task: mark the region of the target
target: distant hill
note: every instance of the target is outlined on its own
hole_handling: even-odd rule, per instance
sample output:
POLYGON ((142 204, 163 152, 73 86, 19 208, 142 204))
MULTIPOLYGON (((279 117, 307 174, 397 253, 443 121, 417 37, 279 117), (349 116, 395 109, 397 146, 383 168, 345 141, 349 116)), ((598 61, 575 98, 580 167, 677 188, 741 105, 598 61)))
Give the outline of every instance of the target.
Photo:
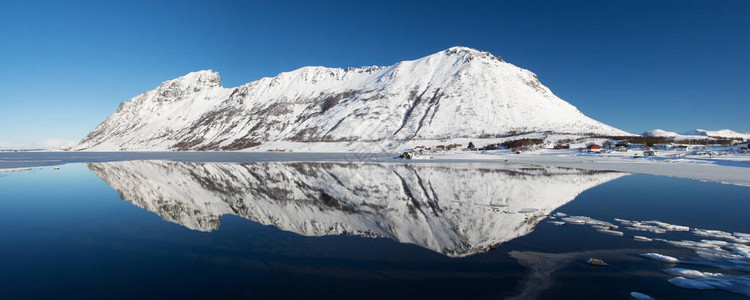
POLYGON ((731 138, 738 139, 750 140, 750 133, 740 133, 732 130, 726 129, 712 131, 708 130, 698 129, 683 133, 682 134, 678 133, 659 129, 654 129, 656 130, 647 131, 641 134, 644 136, 665 137, 671 137, 677 139, 696 139, 719 138, 731 138))

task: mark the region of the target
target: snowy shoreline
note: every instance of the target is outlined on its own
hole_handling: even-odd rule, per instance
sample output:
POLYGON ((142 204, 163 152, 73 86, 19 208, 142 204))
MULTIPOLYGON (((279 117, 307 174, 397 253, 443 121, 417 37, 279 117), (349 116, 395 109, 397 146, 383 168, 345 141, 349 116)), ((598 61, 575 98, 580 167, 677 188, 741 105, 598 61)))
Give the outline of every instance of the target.
POLYGON ((0 173, 4 173, 24 171, 31 170, 31 168, 0 168, 0 173))
POLYGON ((139 160, 153 160, 157 159, 179 161, 206 162, 245 162, 278 161, 335 162, 407 163, 412 164, 424 163, 437 164, 464 163, 507 163, 576 168, 591 170, 614 171, 684 178, 744 186, 750 186, 750 161, 738 160, 726 160, 730 158, 699 159, 639 158, 606 156, 601 154, 591 155, 581 154, 577 155, 543 151, 520 154, 513 154, 508 151, 501 151, 486 153, 462 151, 433 154, 434 159, 420 160, 406 160, 394 158, 399 154, 393 153, 362 153, 350 152, 346 153, 302 152, 281 153, 273 152, 42 152, 0 153, 0 170, 4 170, 42 166, 60 165, 70 163, 139 160))
POLYGON ((750 162, 739 160, 726 161, 710 159, 671 159, 635 158, 590 155, 586 156, 556 155, 524 154, 520 155, 507 153, 499 154, 458 153, 434 156, 436 162, 449 159, 451 161, 499 161, 511 163, 576 168, 591 170, 616 171, 638 174, 644 174, 693 179, 703 181, 714 182, 744 186, 750 186, 750 162))

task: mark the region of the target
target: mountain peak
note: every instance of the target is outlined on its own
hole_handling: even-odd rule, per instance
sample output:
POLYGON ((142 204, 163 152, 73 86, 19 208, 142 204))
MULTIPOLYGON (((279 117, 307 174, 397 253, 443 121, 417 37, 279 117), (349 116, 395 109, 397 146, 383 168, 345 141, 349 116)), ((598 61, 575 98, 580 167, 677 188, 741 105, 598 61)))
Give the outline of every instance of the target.
POLYGON ((454 46, 440 52, 448 56, 455 55, 465 55, 472 58, 487 58, 496 59, 500 61, 503 61, 501 57, 493 55, 492 53, 478 50, 473 48, 461 46, 454 46))
POLYGON ((481 53, 484 52, 473 48, 462 46, 454 46, 444 50, 447 52, 453 52, 476 53, 481 53))
POLYGON ((179 82, 186 86, 201 87, 221 87, 221 81, 219 73, 208 69, 210 70, 203 70, 191 72, 176 79, 165 82, 165 84, 168 83, 179 82))

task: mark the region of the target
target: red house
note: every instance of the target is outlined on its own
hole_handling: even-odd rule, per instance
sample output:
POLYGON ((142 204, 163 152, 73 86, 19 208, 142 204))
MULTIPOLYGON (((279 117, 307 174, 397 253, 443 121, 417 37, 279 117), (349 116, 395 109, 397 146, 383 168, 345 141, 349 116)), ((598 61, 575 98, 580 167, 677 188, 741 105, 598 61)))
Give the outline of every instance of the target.
POLYGON ((598 150, 602 149, 602 147, 598 145, 594 144, 587 146, 587 149, 592 150, 598 150))

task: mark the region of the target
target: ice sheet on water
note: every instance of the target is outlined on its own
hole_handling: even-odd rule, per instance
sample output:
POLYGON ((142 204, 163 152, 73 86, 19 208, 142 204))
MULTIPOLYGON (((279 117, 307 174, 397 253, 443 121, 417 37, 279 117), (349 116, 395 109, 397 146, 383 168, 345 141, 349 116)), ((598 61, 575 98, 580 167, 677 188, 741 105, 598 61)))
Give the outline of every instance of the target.
POLYGON ((597 229, 597 233, 598 232, 611 235, 618 236, 622 236, 625 234, 622 232, 613 230, 603 229, 597 229))
POLYGON ((641 236, 634 236, 634 240, 636 241, 645 242, 650 242, 654 240, 652 239, 647 237, 641 236))
POLYGON ((721 273, 703 272, 696 270, 680 268, 670 268, 663 271, 668 274, 678 276, 668 281, 679 287, 694 289, 711 289, 716 288, 743 295, 750 296, 750 275, 726 275, 721 273))
POLYGON ((563 218, 562 220, 569 224, 578 225, 582 225, 586 224, 586 221, 578 218, 566 217, 567 218, 563 218))
POLYGON ((638 300, 653 300, 655 299, 645 294, 633 291, 633 292, 630 293, 631 298, 638 300))
POLYGON ((736 232, 734 233, 724 232, 726 231, 703 229, 695 228, 691 231, 695 236, 706 237, 721 239, 737 243, 750 243, 750 234, 736 232))
POLYGON ((654 239, 674 246, 692 249, 698 256, 698 258, 681 260, 683 263, 687 263, 695 265, 701 265, 719 268, 739 270, 747 272, 750 272, 750 246, 738 243, 733 243, 725 241, 713 240, 703 240, 697 241, 681 240, 681 241, 661 239, 654 239))
POLYGON ((650 221, 643 221, 640 223, 647 225, 657 226, 669 231, 689 231, 690 227, 686 226, 671 224, 659 221, 652 220, 650 221))
POLYGON ((631 231, 641 231, 654 233, 658 234, 662 234, 667 232, 667 230, 662 228, 657 227, 648 225, 640 225, 636 226, 628 226, 624 228, 631 231))
POLYGON ((664 255, 657 253, 646 253, 640 255, 644 257, 653 260, 668 263, 679 263, 679 259, 670 256, 664 255))
POLYGON ((689 231, 691 227, 685 226, 672 224, 664 222, 654 220, 644 221, 635 221, 617 218, 614 220, 627 227, 625 228, 632 231, 645 231, 655 233, 665 233, 668 231, 689 231))
POLYGON ((31 170, 31 168, 0 168, 0 173, 11 172, 15 172, 31 170))
POLYGON ((710 289, 714 289, 714 287, 710 285, 704 283, 700 281, 689 279, 682 277, 678 276, 669 280, 669 284, 670 283, 678 287, 689 289, 699 289, 703 290, 710 289))
POLYGON ((609 222, 599 220, 584 216, 570 216, 562 218, 562 220, 569 224, 582 225, 586 224, 587 225, 594 225, 606 227, 611 229, 613 228, 617 228, 617 226, 609 222))

